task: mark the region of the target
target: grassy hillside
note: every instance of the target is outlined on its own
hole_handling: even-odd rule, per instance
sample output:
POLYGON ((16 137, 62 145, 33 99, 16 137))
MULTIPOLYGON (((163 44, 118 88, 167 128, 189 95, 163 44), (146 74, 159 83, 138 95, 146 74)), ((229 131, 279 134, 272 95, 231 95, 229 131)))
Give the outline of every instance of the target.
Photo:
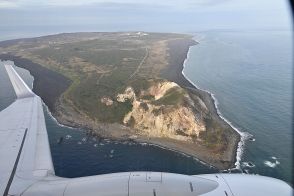
MULTIPOLYGON (((170 40, 185 39, 190 39, 190 36, 177 34, 157 33, 142 33, 132 32, 130 33, 86 33, 64 34, 43 37, 39 38, 25 39, 17 41, 13 44, 0 48, 0 51, 7 51, 12 54, 23 57, 57 72, 61 73, 72 81, 71 85, 64 94, 62 98, 74 104, 75 108, 83 113, 88 115, 91 119, 102 122, 120 122, 125 114, 131 110, 131 104, 127 102, 121 103, 116 101, 116 95, 124 91, 127 86, 131 85, 136 89, 146 88, 149 84, 147 80, 151 78, 155 79, 159 77, 160 70, 167 65, 167 59, 169 55, 167 46, 170 40), (101 98, 106 96, 113 100, 113 105, 107 106, 101 102, 101 98)), ((158 104, 163 103, 171 104, 178 101, 173 95, 180 98, 178 91, 170 92, 170 95, 161 100, 158 100, 158 104)))

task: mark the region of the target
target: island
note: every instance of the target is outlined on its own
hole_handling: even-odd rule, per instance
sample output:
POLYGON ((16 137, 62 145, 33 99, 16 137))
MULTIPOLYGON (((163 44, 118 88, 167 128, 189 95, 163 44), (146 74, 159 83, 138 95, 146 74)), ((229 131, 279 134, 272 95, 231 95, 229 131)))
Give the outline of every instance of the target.
POLYGON ((58 122, 64 125, 83 128, 100 137, 118 140, 131 140, 139 142, 147 142, 190 155, 212 166, 222 170, 232 168, 236 160, 236 153, 240 135, 227 123, 219 116, 213 100, 210 94, 193 86, 182 74, 183 65, 190 47, 197 44, 191 35, 168 33, 127 32, 84 32, 82 33, 67 33, 31 38, 4 41, 0 42, 0 59, 14 61, 15 65, 29 70, 34 78, 33 91, 40 96, 58 122))

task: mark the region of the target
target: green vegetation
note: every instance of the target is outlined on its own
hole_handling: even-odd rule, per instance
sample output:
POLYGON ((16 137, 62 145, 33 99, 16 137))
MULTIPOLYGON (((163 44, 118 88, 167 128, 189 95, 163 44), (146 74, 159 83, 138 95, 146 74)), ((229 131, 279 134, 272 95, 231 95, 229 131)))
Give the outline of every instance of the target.
POLYGON ((139 98, 146 100, 153 101, 155 100, 155 97, 152 95, 144 95, 139 98))
POLYGON ((183 102, 184 95, 185 93, 183 89, 182 88, 174 87, 167 91, 163 97, 155 101, 153 101, 153 104, 158 105, 177 105, 183 102))
POLYGON ((225 134, 227 131, 218 125, 217 126, 216 121, 210 118, 207 118, 205 119, 206 129, 208 131, 200 132, 199 137, 204 141, 204 145, 205 145, 210 148, 220 152, 226 148, 227 142, 227 138, 225 134))
MULTIPOLYGON (((123 117, 132 109, 132 105, 130 101, 122 103, 116 101, 117 94, 123 93, 127 86, 132 86, 138 95, 141 90, 148 89, 151 84, 157 80, 163 80, 158 78, 159 73, 154 72, 154 62, 165 65, 164 58, 158 59, 157 52, 167 50, 166 46, 161 42, 177 39, 185 39, 190 38, 190 36, 178 34, 160 33, 141 33, 131 32, 129 33, 84 33, 64 34, 28 39, 22 43, 16 43, 15 47, 5 49, 7 51, 31 60, 40 64, 52 70, 60 73, 72 80, 72 84, 64 94, 63 98, 68 100, 68 102, 74 104, 76 110, 88 115, 92 120, 103 122, 122 122, 123 117), (109 97, 114 103, 108 106, 100 100, 104 97, 109 97)), ((147 95, 139 98, 152 101, 157 104, 175 105, 181 101, 182 93, 178 90, 169 91, 162 99, 155 101, 153 96, 147 95)), ((147 110, 147 104, 141 106, 147 110)))
POLYGON ((129 81, 129 83, 128 84, 133 87, 134 90, 136 94, 139 94, 141 90, 147 90, 150 86, 150 81, 148 79, 144 78, 139 78, 141 79, 136 79, 129 81))
MULTIPOLYGON (((191 41, 191 36, 187 35, 162 33, 148 33, 124 32, 122 33, 82 33, 64 34, 20 40, 6 47, 0 47, 0 53, 6 53, 26 59, 59 73, 70 79, 72 83, 60 98, 57 112, 68 115, 70 122, 84 118, 90 127, 98 122, 109 123, 121 123, 125 117, 133 108, 132 99, 128 99, 123 102, 118 101, 117 95, 125 92, 126 88, 130 86, 134 89, 137 100, 143 100, 139 107, 147 112, 151 112, 156 116, 168 114, 180 107, 190 107, 199 123, 206 125, 204 130, 198 134, 187 134, 185 128, 180 128, 176 131, 176 135, 190 137, 193 142, 201 144, 216 154, 224 153, 228 146, 232 145, 237 137, 230 127, 222 124, 212 112, 204 94, 200 91, 193 91, 175 86, 171 88, 159 99, 155 101, 155 96, 159 95, 157 91, 162 87, 156 84, 167 82, 163 73, 165 71, 169 62, 181 63, 177 60, 187 45, 180 43, 191 41), (194 103, 194 107, 185 96, 188 92, 194 103), (71 112, 69 115, 67 108, 71 112)), ((136 116, 130 116, 127 126, 136 127, 136 116)), ((142 124, 142 129, 148 129, 148 125, 142 124)), ((165 76, 171 80, 169 76, 165 76)))
POLYGON ((123 119, 126 114, 132 110, 132 105, 131 101, 128 100, 122 103, 118 102, 115 101, 112 106, 107 106, 103 104, 100 103, 102 102, 98 102, 98 104, 97 104, 99 109, 96 115, 97 115, 98 119, 103 122, 107 122, 111 123, 118 122, 122 122, 123 119))
POLYGON ((55 67, 67 73, 72 73, 71 75, 67 74, 65 75, 74 81, 72 86, 68 90, 65 97, 70 100, 80 110, 93 119, 103 122, 121 122, 126 113, 132 110, 132 105, 129 100, 123 103, 115 101, 116 95, 124 90, 128 84, 129 77, 133 74, 144 57, 145 53, 144 44, 139 44, 118 39, 96 39, 98 40, 85 41, 81 41, 73 43, 61 44, 56 44, 56 46, 41 49, 34 51, 34 55, 36 55, 42 59, 46 59, 48 64, 53 63, 55 67), (103 96, 111 97, 114 101, 113 105, 107 106, 100 101, 103 96))
MULTIPOLYGON (((10 47, 5 47, 5 52, 26 58, 59 73, 72 80, 72 84, 64 94, 63 98, 74 104, 76 110, 88 115, 92 120, 103 122, 121 122, 123 118, 131 109, 132 105, 129 101, 122 103, 116 101, 117 94, 124 92, 127 86, 132 86, 137 95, 142 90, 148 89, 151 81, 158 79, 160 69, 154 68, 154 62, 164 65, 166 62, 164 55, 158 52, 168 50, 162 42, 178 39, 190 39, 190 36, 180 34, 158 33, 143 33, 131 32, 129 33, 68 33, 29 39, 17 42, 10 47), (108 96, 113 102, 112 106, 101 102, 101 98, 108 96)), ((177 104, 181 99, 181 92, 174 91, 155 103, 160 104, 166 104, 170 105, 177 104)), ((146 95, 139 98, 151 101, 154 101, 154 97, 146 95)), ((146 109, 146 105, 141 107, 146 109)))

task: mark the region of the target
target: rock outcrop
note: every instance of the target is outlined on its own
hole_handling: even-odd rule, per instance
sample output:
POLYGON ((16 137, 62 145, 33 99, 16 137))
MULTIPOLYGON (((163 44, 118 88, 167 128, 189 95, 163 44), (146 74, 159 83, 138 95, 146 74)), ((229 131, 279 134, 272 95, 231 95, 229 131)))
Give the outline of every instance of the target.
POLYGON ((113 104, 113 100, 111 98, 107 97, 103 97, 100 99, 101 103, 105 104, 107 106, 111 106, 113 104))
POLYGON ((134 89, 131 87, 127 87, 124 93, 117 95, 117 101, 122 102, 131 99, 133 107, 131 111, 124 117, 123 122, 126 125, 136 129, 139 134, 143 134, 152 137, 165 137, 178 140, 194 142, 198 137, 200 132, 205 130, 205 124, 203 120, 195 115, 194 104, 186 91, 174 82, 164 81, 153 83, 147 90, 140 90, 139 95, 136 95, 134 89))

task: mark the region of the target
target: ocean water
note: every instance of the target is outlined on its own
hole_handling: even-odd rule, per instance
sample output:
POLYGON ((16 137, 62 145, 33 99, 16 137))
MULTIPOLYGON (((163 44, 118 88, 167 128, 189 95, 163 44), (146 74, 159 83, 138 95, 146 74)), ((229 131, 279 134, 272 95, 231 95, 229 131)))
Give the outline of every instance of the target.
MULTIPOLYGON (((124 142, 113 141, 106 139, 101 139, 88 135, 85 130, 69 128, 69 127, 60 126, 50 114, 46 106, 44 105, 45 118, 49 139, 55 172, 57 176, 66 177, 77 177, 128 171, 157 171, 177 173, 187 174, 194 175, 192 174, 215 173, 219 171, 208 166, 189 156, 156 146, 144 143, 124 142), (63 143, 57 144, 61 137, 63 138, 63 143)), ((16 98, 8 77, 2 62, 0 62, 0 111, 9 106, 16 98)), ((33 78, 28 71, 21 68, 15 67, 17 71, 29 86, 32 88, 33 78)), ((5 62, 12 64, 14 62, 5 62)))
MULTIPOLYGON (((291 88, 292 74, 292 49, 291 32, 284 31, 226 32, 207 32, 195 33, 195 37, 200 43, 190 49, 188 58, 185 64, 184 73, 189 79, 199 87, 212 92, 217 100, 219 110, 225 118, 241 131, 252 134, 255 141, 247 141, 242 149, 241 166, 242 171, 257 174, 275 177, 291 183, 293 165, 291 156, 292 144, 291 110, 292 106, 291 88)), ((214 169, 202 164, 191 157, 152 145, 131 143, 124 143, 96 138, 88 135, 84 130, 75 129, 59 126, 44 106, 45 116, 56 175, 67 177, 83 176, 126 171, 162 171, 187 174, 198 174, 220 172, 214 169), (57 142, 61 136, 65 139, 61 144, 57 142)), ((0 64, 0 111, 8 106, 15 98, 11 85, 1 62, 0 64)), ((33 79, 26 70, 16 68, 28 84, 32 85, 33 79)))
POLYGON ((293 148, 292 111, 292 82, 293 78, 292 67, 293 63, 292 32, 287 31, 215 31, 213 32, 203 32, 195 34, 195 40, 199 40, 199 44, 190 48, 189 57, 185 63, 184 74, 195 84, 200 88, 211 92, 216 99, 218 108, 222 115, 241 131, 252 134, 253 138, 245 142, 241 163, 242 170, 246 172, 275 177, 292 183, 293 163, 292 152, 293 148))

